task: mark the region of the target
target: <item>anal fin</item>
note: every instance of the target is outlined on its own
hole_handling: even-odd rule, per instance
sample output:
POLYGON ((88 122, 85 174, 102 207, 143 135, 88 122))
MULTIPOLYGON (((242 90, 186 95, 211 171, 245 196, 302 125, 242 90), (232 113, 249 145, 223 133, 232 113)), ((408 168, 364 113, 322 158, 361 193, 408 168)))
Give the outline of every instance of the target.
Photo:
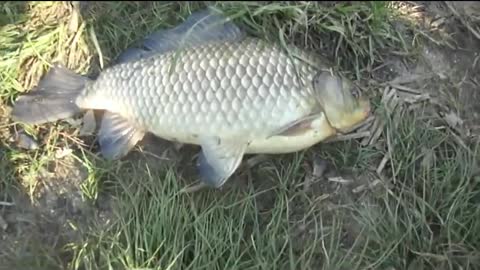
POLYGON ((217 188, 221 187, 235 171, 239 166, 243 158, 247 146, 247 142, 240 142, 232 140, 224 140, 217 137, 202 138, 201 145, 202 149, 197 162, 197 166, 199 173, 202 182, 210 186, 217 188))
POLYGON ((120 158, 124 156, 144 137, 145 133, 143 130, 140 130, 127 120, 118 114, 106 111, 104 115, 102 121, 99 133, 99 142, 102 155, 106 158, 111 160, 120 158))

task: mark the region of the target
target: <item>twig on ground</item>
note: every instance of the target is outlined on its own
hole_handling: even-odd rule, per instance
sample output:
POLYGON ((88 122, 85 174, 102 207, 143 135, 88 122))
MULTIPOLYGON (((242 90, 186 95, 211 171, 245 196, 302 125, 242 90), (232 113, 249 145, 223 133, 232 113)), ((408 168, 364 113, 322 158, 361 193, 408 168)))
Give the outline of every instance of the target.
POLYGON ((386 153, 379 164, 376 170, 376 173, 380 175, 384 168, 386 164, 390 158, 389 155, 390 157, 389 153, 386 153))
POLYGON ((340 177, 334 177, 328 178, 328 181, 335 182, 339 183, 344 184, 352 183, 354 181, 352 180, 342 178, 344 177, 338 176, 340 177))
POLYGON ((382 85, 389 85, 393 87, 395 87, 399 85, 406 84, 423 80, 429 79, 435 75, 432 73, 428 74, 418 74, 408 75, 397 77, 394 79, 388 82, 383 83, 382 85))
POLYGON ((306 175, 303 184, 303 191, 306 192, 309 190, 311 185, 314 181, 314 180, 321 179, 327 169, 327 162, 319 157, 315 157, 313 160, 313 170, 306 175))
POLYGON ((360 131, 360 129, 365 130, 367 130, 370 125, 372 124, 375 119, 375 117, 376 116, 372 115, 367 118, 367 119, 360 123, 353 126, 347 130, 346 129, 345 133, 349 133, 355 131, 355 130, 360 131))
POLYGON ((0 206, 14 206, 15 204, 16 203, 10 202, 8 202, 0 201, 0 206))
POLYGON ((390 83, 389 85, 396 90, 404 91, 410 93, 416 94, 419 95, 421 94, 421 92, 412 88, 398 84, 396 84, 390 83))
POLYGON ((333 137, 324 141, 325 143, 329 143, 342 141, 346 141, 354 139, 369 137, 371 134, 371 132, 369 131, 363 131, 365 132, 360 132, 344 135, 338 135, 335 137, 333 137))
POLYGON ((352 190, 353 193, 358 193, 366 189, 370 189, 374 187, 382 182, 380 179, 376 179, 371 183, 367 185, 361 185, 357 187, 352 190))
POLYGON ((207 184, 203 183, 204 182, 200 182, 191 186, 183 187, 185 188, 181 189, 179 193, 181 194, 184 193, 193 193, 199 191, 208 187, 207 184))

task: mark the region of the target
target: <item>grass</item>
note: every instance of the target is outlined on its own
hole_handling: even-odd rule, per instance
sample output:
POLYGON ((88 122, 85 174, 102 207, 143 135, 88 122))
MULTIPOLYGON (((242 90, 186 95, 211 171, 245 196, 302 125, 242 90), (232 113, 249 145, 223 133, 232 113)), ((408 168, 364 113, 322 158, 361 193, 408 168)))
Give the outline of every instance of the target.
MULTIPOLYGON (((376 104, 377 113, 386 120, 380 143, 362 147, 357 140, 327 144, 298 153, 274 157, 251 171, 251 177, 241 176, 223 190, 186 194, 179 192, 188 181, 188 166, 179 162, 171 164, 142 157, 109 163, 98 157, 93 137, 78 137, 78 128, 63 121, 38 127, 10 123, 7 117, 0 116, 0 139, 2 143, 0 162, 0 202, 16 201, 21 193, 28 199, 28 208, 48 219, 41 192, 53 179, 44 176, 46 171, 58 174, 60 168, 70 168, 66 159, 55 157, 59 150, 74 149, 71 157, 85 173, 83 178, 74 183, 82 195, 84 211, 75 218, 67 215, 70 227, 59 232, 74 232, 80 236, 55 240, 56 231, 38 229, 46 224, 43 219, 33 221, 32 227, 11 221, 6 233, 8 237, 0 246, 0 258, 13 266, 41 269, 369 269, 474 269, 480 265, 479 255, 480 210, 476 207, 480 199, 477 145, 470 145, 471 151, 461 147, 451 132, 437 128, 427 110, 401 111, 399 117, 384 113, 381 103, 376 104), (304 188, 313 154, 328 160, 337 171, 348 173, 354 180, 353 184, 341 184, 324 179, 313 181, 309 189, 304 188), (9 139, 20 128, 42 142, 40 149, 27 151, 16 147, 9 139), (354 187, 363 183, 362 176, 370 183, 380 177, 380 185, 359 193, 352 192, 354 187), (380 176, 373 172, 386 154, 390 160, 380 176)), ((129 45, 156 29, 174 26, 204 4, 199 2, 175 3, 106 2, 91 4, 76 18, 74 9, 62 2, 5 2, 0 5, 0 106, 10 105, 18 95, 34 86, 53 61, 59 60, 75 71, 94 76, 129 45)), ((371 70, 383 63, 389 54, 410 55, 417 48, 412 48, 411 33, 398 30, 396 12, 388 2, 366 2, 335 5, 299 2, 270 3, 230 2, 216 5, 247 28, 250 34, 323 52, 354 80, 369 81, 371 70)), ((20 216, 22 205, 0 207, 0 217, 20 216)), ((378 92, 370 88, 373 99, 378 100, 378 92)), ((64 175, 65 182, 74 181, 64 175)))

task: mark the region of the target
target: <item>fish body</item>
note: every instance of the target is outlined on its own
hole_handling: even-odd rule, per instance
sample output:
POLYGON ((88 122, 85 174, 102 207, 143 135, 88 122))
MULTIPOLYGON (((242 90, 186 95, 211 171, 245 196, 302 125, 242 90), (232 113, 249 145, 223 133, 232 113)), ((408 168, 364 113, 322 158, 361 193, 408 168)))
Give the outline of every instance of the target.
MULTIPOLYGON (((117 114, 135 124, 137 128, 169 140, 192 144, 201 144, 200 138, 215 136, 223 138, 239 139, 251 142, 259 140, 253 144, 253 148, 247 147, 247 151, 276 153, 283 147, 275 147, 275 142, 267 148, 259 142, 268 143, 265 139, 281 128, 319 111, 319 107, 311 84, 308 84, 318 72, 318 67, 314 67, 297 60, 291 61, 288 56, 279 46, 271 45, 260 39, 247 38, 239 42, 230 42, 209 44, 176 52, 174 51, 133 62, 117 65, 104 71, 97 80, 88 85, 76 100, 76 104, 83 109, 101 109, 117 114), (297 77, 296 68, 299 73, 297 77)), ((304 142, 297 140, 298 147, 292 146, 296 150, 304 148, 304 142)))
POLYGON ((40 123, 69 117, 88 109, 106 110, 99 132, 99 138, 102 154, 111 159, 123 157, 148 132, 165 139, 182 143, 200 145, 202 150, 197 163, 201 179, 210 186, 219 187, 234 173, 245 153, 289 153, 307 148, 366 118, 370 107, 367 101, 353 98, 348 81, 328 72, 328 65, 319 57, 311 53, 296 49, 289 53, 279 46, 257 38, 248 37, 234 24, 208 10, 194 13, 182 24, 173 29, 161 31, 145 39, 144 49, 136 48, 129 49, 120 56, 118 63, 103 71, 96 80, 90 80, 60 66, 54 67, 39 84, 39 90, 18 99, 13 111, 14 118, 28 123, 40 123), (46 107, 56 102, 57 107, 46 107))

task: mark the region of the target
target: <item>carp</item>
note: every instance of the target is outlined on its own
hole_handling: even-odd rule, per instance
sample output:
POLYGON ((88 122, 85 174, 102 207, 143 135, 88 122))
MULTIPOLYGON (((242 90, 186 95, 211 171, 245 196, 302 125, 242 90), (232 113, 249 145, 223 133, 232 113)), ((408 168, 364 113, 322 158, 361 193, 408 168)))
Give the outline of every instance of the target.
POLYGON ((105 110, 98 134, 101 154, 108 159, 117 159, 124 156, 149 132, 163 139, 201 146, 201 150, 197 162, 200 179, 209 186, 220 188, 236 170, 246 154, 275 154, 296 152, 314 145, 365 120, 370 113, 370 104, 367 99, 356 94, 354 85, 347 79, 332 73, 327 63, 319 55, 291 46, 288 51, 276 44, 257 38, 248 36, 242 29, 222 14, 209 8, 192 13, 184 22, 173 28, 155 32, 144 39, 141 47, 127 49, 118 58, 115 64, 103 70, 95 80, 75 73, 60 65, 54 65, 39 83, 35 90, 21 96, 15 101, 12 113, 13 120, 30 124, 41 124, 75 116, 86 110, 105 110))

